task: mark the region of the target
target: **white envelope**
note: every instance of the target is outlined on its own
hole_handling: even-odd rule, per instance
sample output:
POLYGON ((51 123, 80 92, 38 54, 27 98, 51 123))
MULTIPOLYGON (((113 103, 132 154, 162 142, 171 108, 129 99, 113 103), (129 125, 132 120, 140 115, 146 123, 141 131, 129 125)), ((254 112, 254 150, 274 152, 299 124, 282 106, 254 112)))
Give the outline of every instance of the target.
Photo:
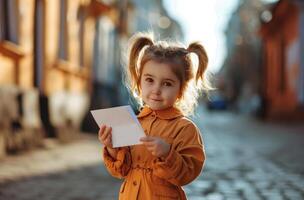
POLYGON ((104 109, 92 110, 91 113, 100 128, 101 123, 112 127, 112 141, 113 147, 117 147, 128 146, 132 145, 141 144, 139 140, 140 138, 146 136, 137 118, 130 105, 122 106, 104 109))

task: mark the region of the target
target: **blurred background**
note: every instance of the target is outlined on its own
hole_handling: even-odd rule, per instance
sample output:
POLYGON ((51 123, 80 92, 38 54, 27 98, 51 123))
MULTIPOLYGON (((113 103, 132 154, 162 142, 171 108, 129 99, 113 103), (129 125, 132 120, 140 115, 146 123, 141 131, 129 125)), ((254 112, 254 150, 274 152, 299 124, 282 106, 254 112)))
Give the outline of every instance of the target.
POLYGON ((134 33, 140 31, 153 31, 158 39, 176 40, 188 44, 193 41, 200 41, 206 48, 210 60, 207 73, 212 74, 212 83, 217 89, 211 93, 209 98, 201 97, 194 119, 202 132, 209 160, 205 167, 205 171, 198 180, 185 189, 192 199, 304 199, 304 165, 304 0, 215 0, 211 1, 181 0, 0 0, 0 199, 116 199, 120 182, 111 179, 102 166, 100 148, 97 138, 98 127, 89 112, 90 110, 129 104, 136 108, 136 104, 124 86, 123 69, 128 39, 134 33), (33 187, 38 188, 36 192, 29 192, 33 187))

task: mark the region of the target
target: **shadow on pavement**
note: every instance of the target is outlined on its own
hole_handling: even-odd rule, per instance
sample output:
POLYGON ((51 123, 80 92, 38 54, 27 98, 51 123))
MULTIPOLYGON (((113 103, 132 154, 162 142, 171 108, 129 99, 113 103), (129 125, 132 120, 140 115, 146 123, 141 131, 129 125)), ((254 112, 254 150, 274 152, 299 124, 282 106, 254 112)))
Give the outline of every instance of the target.
POLYGON ((120 184, 120 180, 112 178, 108 173, 106 175, 102 165, 98 164, 99 165, 94 165, 66 171, 44 175, 30 177, 7 181, 0 184, 0 200, 48 200, 52 199, 61 200, 94 200, 98 199, 101 200, 105 199, 106 200, 117 199, 120 184))

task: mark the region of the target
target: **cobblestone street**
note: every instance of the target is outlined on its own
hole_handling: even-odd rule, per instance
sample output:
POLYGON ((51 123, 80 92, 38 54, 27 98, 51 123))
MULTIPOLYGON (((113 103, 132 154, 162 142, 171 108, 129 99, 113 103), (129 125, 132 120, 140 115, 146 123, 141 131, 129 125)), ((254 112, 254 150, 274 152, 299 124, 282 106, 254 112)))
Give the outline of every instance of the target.
MULTIPOLYGON (((200 108, 199 114, 195 119, 202 131, 207 154, 207 161, 203 173, 196 181, 184 188, 190 200, 204 199, 211 200, 236 200, 240 199, 249 200, 278 200, 282 199, 299 200, 304 199, 304 126, 298 124, 268 123, 260 122, 251 118, 224 112, 209 113, 200 108)), ((89 135, 72 143, 61 145, 51 140, 46 140, 46 147, 42 149, 33 151, 19 155, 10 156, 1 161, 0 170, 0 200, 99 200, 103 199, 107 200, 116 199, 120 181, 110 177, 103 166, 100 154, 101 148, 96 135, 89 135)))
POLYGON ((230 113, 210 113, 204 112, 194 119, 198 122, 202 131, 205 143, 207 155, 207 160, 206 165, 202 174, 197 181, 186 187, 189 199, 194 200, 198 199, 219 200, 237 200, 241 199, 248 200, 279 200, 283 199, 298 200, 304 199, 304 126, 299 124, 292 124, 264 123, 245 116, 240 116, 230 113))

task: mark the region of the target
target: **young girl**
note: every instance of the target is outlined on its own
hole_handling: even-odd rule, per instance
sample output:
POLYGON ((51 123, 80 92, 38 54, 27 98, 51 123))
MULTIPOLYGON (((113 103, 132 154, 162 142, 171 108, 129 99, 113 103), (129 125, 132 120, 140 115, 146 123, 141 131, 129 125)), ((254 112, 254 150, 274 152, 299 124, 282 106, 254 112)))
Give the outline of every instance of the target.
POLYGON ((141 138, 142 145, 137 145, 119 148, 113 148, 111 140, 111 127, 102 124, 99 131, 99 139, 104 146, 103 152, 104 164, 112 176, 125 179, 120 189, 119 200, 137 200, 178 199, 182 200, 187 199, 182 187, 195 179, 200 173, 203 167, 205 160, 205 154, 200 132, 196 125, 185 116, 191 114, 197 102, 198 92, 203 89, 208 90, 210 88, 205 75, 208 59, 203 46, 198 43, 192 43, 186 48, 173 44, 169 45, 166 41, 154 42, 151 36, 141 34, 136 34, 131 40, 128 58, 128 69, 130 81, 129 87, 143 106, 138 116, 139 121, 144 130, 146 137, 141 138), (196 54, 198 58, 198 68, 195 70, 190 57, 190 53, 196 54))

